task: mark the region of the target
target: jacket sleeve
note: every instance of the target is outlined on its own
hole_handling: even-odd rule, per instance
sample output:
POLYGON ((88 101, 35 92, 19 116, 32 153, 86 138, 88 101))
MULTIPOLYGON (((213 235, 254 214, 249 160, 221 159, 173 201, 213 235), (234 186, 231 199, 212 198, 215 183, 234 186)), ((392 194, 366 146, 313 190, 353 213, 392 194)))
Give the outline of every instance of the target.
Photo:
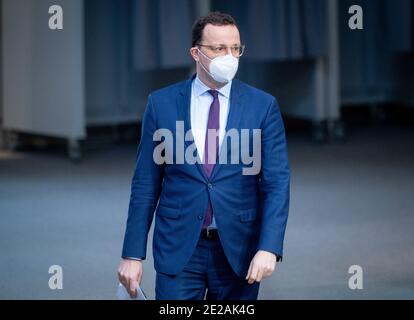
POLYGON ((140 258, 144 260, 146 257, 147 239, 149 230, 153 219, 154 211, 156 207, 160 193, 163 176, 163 165, 156 164, 153 160, 153 151, 156 143, 153 139, 153 135, 157 128, 155 110, 153 104, 151 94, 148 98, 148 103, 145 110, 142 122, 141 138, 137 149, 135 169, 132 180, 127 222, 122 252, 122 258, 140 258))
POLYGON ((289 209, 290 183, 290 170, 288 162, 287 146, 283 121, 281 115, 276 99, 273 99, 262 126, 262 137, 260 185, 262 202, 262 218, 258 250, 264 250, 274 253, 281 258, 283 255, 283 244, 289 209))

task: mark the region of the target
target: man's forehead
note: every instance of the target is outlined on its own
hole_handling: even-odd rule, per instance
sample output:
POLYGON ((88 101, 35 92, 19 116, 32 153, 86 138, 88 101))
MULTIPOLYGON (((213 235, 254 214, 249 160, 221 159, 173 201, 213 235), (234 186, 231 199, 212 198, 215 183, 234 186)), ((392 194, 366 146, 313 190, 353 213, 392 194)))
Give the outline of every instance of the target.
POLYGON ((204 40, 208 40, 213 41, 220 44, 226 44, 228 41, 230 44, 239 43, 240 41, 240 35, 238 30, 236 26, 232 25, 216 26, 211 24, 207 24, 203 31, 203 36, 204 40))

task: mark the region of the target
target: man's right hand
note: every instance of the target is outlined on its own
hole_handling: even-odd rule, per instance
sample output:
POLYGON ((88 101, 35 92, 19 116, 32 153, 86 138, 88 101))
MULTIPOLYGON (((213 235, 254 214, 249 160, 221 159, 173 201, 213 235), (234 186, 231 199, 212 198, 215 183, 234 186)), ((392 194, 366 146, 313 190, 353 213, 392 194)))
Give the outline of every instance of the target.
POLYGON ((137 290, 136 283, 141 283, 142 275, 143 272, 142 261, 135 260, 129 259, 122 259, 118 269, 118 276, 119 280, 124 286, 128 292, 131 298, 135 298, 137 294, 137 290))

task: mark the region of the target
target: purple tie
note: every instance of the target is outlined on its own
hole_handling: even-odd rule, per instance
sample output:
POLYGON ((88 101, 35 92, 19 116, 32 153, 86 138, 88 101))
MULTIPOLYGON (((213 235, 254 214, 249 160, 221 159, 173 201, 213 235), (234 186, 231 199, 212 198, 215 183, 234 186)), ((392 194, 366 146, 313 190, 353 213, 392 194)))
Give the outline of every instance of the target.
MULTIPOLYGON (((213 128, 218 134, 220 126, 219 120, 220 118, 220 106, 218 96, 218 91, 214 90, 207 91, 213 96, 213 101, 210 107, 206 133, 205 143, 204 158, 204 164, 203 164, 207 177, 210 177, 214 167, 217 158, 219 147, 219 140, 218 135, 213 135, 210 137, 215 137, 215 140, 209 141, 209 137, 208 130, 213 128), (210 157, 210 162, 214 163, 209 163, 208 158, 210 157)), ((205 219, 203 225, 204 229, 212 223, 212 215, 213 215, 211 203, 209 198, 205 219)))

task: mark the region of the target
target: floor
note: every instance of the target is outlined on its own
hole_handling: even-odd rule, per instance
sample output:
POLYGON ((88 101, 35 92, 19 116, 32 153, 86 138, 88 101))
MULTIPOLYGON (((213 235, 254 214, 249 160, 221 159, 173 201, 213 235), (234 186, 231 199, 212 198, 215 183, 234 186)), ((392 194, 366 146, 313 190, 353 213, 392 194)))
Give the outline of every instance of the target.
MULTIPOLYGON (((414 192, 414 128, 407 126, 372 126, 349 129, 347 140, 342 142, 327 144, 314 144, 306 134, 294 133, 287 137, 292 173, 290 217, 286 234, 284 259, 272 276, 262 282, 259 299, 414 299, 414 206, 412 199, 414 192), (351 290, 347 284, 351 276, 348 272, 351 265, 360 265, 363 271, 363 290, 351 290)), ((129 197, 130 181, 135 159, 136 145, 124 144, 88 150, 80 164, 70 163, 63 152, 42 151, 0 152, 0 299, 114 299, 117 285, 116 271, 119 260, 129 197), (48 285, 51 275, 47 272, 52 264, 63 267, 63 290, 51 290, 48 285)), ((151 249, 152 233, 151 229, 142 287, 149 297, 154 299, 154 272, 151 249)))

